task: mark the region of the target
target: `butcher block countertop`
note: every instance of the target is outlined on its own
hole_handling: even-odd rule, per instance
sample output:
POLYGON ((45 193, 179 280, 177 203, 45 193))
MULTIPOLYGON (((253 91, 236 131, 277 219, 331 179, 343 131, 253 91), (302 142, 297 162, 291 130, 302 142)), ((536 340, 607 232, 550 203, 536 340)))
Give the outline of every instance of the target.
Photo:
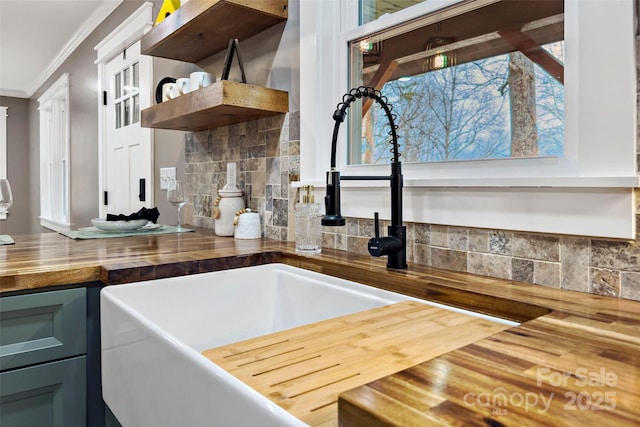
MULTIPOLYGON (((209 230, 199 229, 192 233, 155 235, 91 240, 72 240, 55 233, 14 236, 15 244, 0 246, 0 291, 6 296, 30 290, 44 290, 56 286, 100 281, 108 285, 275 262, 280 262, 414 296, 521 322, 520 326, 512 327, 469 341, 461 347, 398 367, 397 371, 382 369, 378 377, 340 394, 337 405, 339 426, 428 426, 433 425, 488 426, 559 426, 636 426, 640 417, 640 302, 575 292, 412 265, 405 271, 388 271, 383 260, 328 249, 318 256, 297 256, 291 243, 263 239, 241 240, 217 237, 209 230)), ((330 418, 324 425, 336 425, 336 418, 330 418)))

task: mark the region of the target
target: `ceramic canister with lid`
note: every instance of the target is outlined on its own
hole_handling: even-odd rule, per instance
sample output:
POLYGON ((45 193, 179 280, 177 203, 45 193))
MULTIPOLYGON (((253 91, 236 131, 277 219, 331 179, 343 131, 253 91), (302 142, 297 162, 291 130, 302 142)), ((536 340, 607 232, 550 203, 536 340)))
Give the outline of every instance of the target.
POLYGON ((215 234, 219 236, 234 236, 234 219, 237 211, 245 208, 242 190, 237 190, 237 191, 221 189, 218 193, 219 201, 218 203, 219 215, 215 217, 214 226, 215 234))
POLYGON ((221 236, 234 236, 234 220, 236 212, 245 208, 243 193, 235 184, 235 163, 229 163, 227 166, 227 185, 218 191, 218 196, 215 202, 214 215, 214 230, 216 235, 221 236))

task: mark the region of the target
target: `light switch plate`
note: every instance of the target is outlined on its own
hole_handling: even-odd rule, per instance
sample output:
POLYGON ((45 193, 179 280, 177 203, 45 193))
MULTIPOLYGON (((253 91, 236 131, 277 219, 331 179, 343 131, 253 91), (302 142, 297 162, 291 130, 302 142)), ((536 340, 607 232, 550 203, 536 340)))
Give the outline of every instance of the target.
POLYGON ((169 167, 165 168, 160 168, 160 190, 168 190, 170 181, 176 179, 176 167, 169 167))

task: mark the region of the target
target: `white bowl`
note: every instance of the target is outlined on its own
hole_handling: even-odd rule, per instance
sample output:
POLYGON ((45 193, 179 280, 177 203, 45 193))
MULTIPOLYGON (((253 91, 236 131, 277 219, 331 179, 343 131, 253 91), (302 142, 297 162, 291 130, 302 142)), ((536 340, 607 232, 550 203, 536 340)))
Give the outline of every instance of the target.
POLYGON ((101 230, 108 231, 129 231, 136 230, 145 226, 148 222, 148 220, 142 219, 125 221, 125 220, 112 221, 108 221, 103 218, 96 218, 91 220, 93 226, 101 230))

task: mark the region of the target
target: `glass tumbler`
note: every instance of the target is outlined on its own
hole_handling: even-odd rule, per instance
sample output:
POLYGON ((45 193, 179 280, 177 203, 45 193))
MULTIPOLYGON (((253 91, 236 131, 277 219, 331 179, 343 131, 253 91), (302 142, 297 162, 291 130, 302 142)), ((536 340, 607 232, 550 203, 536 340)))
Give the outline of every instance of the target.
POLYGON ((0 179, 0 213, 2 213, 4 218, 13 203, 11 188, 8 179, 0 179))
POLYGON ((321 224, 322 210, 321 204, 313 203, 298 203, 296 207, 295 240, 296 248, 296 252, 310 254, 316 254, 321 252, 322 238, 322 228, 321 224))

